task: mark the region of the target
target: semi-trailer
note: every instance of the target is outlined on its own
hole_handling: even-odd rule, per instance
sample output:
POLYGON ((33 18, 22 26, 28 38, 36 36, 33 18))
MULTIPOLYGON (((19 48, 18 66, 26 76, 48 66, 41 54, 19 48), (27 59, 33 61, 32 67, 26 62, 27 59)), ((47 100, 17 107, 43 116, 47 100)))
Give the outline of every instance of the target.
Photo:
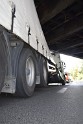
POLYGON ((30 96, 33 94, 36 84, 40 84, 42 86, 46 87, 48 84, 48 78, 49 74, 52 75, 56 72, 57 73, 56 63, 51 53, 43 33, 38 17, 35 5, 33 0, 1 0, 0 3, 0 93, 2 92, 6 93, 10 93, 14 94, 15 93, 20 96, 25 97, 30 96))

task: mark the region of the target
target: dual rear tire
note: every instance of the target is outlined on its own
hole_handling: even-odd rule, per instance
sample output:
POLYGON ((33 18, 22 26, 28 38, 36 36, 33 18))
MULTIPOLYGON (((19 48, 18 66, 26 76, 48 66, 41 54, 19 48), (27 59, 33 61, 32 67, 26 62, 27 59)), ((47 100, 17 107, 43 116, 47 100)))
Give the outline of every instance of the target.
POLYGON ((27 49, 23 49, 23 50, 20 57, 19 62, 18 70, 17 81, 16 91, 19 96, 24 97, 31 96, 33 93, 35 88, 36 76, 36 61, 33 53, 29 48, 27 49))
POLYGON ((48 83, 48 74, 47 65, 47 61, 43 58, 41 57, 39 61, 40 73, 40 85, 44 87, 47 87, 48 83))
POLYGON ((20 56, 18 67, 17 77, 16 90, 16 94, 22 97, 28 97, 32 95, 34 91, 36 83, 36 80, 37 68, 39 69, 40 77, 41 85, 45 87, 47 86, 47 75, 48 77, 47 72, 47 65, 45 59, 42 58, 42 56, 40 60, 39 58, 39 62, 37 62, 35 54, 34 54, 30 48, 23 48, 22 52, 20 56))
POLYGON ((2 36, 0 33, 0 93, 4 85, 5 76, 6 70, 6 65, 7 61, 6 50, 4 43, 4 42, 1 36, 2 36))

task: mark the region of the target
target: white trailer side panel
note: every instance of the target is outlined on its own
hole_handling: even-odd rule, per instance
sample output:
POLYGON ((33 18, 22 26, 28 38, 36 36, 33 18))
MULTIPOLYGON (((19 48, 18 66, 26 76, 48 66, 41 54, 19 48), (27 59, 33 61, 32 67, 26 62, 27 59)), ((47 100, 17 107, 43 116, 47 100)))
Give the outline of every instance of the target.
POLYGON ((0 0, 0 24, 9 30, 11 30, 11 24, 12 16, 11 18, 12 12, 11 13, 12 8, 12 4, 13 2, 16 8, 15 16, 17 16, 14 19, 14 24, 13 33, 20 37, 22 39, 32 47, 47 58, 50 59, 51 59, 50 49, 49 51, 49 49, 46 41, 42 30, 41 27, 37 14, 35 7, 34 2, 33 0, 0 0), (30 30, 31 36, 30 34, 28 39, 28 32, 30 26, 30 30), (38 39, 38 44, 37 42, 38 39))
POLYGON ((36 11, 34 4, 34 1, 32 0, 13 0, 14 4, 15 2, 16 8, 16 15, 15 13, 16 17, 14 23, 14 33, 21 37, 27 44, 28 42, 28 30, 30 26, 30 33, 31 33, 30 37, 29 41, 30 39, 29 43, 33 48, 37 50, 46 57, 50 55, 48 46, 47 45, 45 38, 42 31, 41 27, 36 11), (37 45, 37 41, 36 41, 38 38, 38 47, 37 45), (42 45, 45 48, 43 49, 42 50, 42 45))
POLYGON ((0 24, 9 30, 11 29, 11 14, 12 16, 11 11, 11 3, 7 0, 0 0, 0 24))

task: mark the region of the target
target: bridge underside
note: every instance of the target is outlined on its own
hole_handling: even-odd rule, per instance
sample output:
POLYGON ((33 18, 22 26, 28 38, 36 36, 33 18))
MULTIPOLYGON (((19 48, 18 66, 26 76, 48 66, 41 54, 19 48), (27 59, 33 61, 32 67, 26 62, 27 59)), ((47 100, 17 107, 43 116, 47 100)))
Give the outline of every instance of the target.
POLYGON ((34 0, 35 2, 38 14, 42 27, 45 36, 48 44, 51 50, 65 54, 80 58, 83 58, 83 0, 50 0, 34 0))

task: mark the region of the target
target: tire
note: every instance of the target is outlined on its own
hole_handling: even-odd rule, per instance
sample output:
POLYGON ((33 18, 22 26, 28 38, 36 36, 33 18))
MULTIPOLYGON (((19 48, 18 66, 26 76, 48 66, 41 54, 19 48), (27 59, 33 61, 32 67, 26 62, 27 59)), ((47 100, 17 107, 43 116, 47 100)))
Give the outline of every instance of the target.
POLYGON ((62 85, 65 85, 65 81, 62 79, 61 83, 62 81, 62 85))
POLYGON ((60 84, 65 85, 66 81, 65 83, 65 76, 63 80, 58 72, 59 76, 59 83, 62 83, 60 84))
POLYGON ((49 82, 52 83, 59 83, 60 81, 60 76, 59 78, 58 74, 57 75, 56 73, 52 75, 51 73, 51 77, 49 74, 49 82))
POLYGON ((48 75, 47 66, 47 62, 44 60, 46 59, 40 58, 39 63, 40 67, 39 65, 40 69, 40 86, 47 87, 48 83, 48 75))
POLYGON ((3 87, 5 76, 5 68, 4 61, 2 55, 4 54, 1 55, 0 53, 0 93, 3 87))
POLYGON ((4 84, 5 74, 6 63, 7 59, 6 61, 6 55, 5 50, 6 52, 4 42, 1 36, 0 37, 0 93, 2 89, 4 84))
POLYGON ((23 49, 23 50, 20 57, 19 61, 18 70, 17 78, 16 91, 17 94, 22 97, 28 97, 32 95, 34 91, 35 87, 36 79, 36 61, 35 63, 36 59, 35 61, 35 56, 32 51, 28 48, 29 49, 23 49))

